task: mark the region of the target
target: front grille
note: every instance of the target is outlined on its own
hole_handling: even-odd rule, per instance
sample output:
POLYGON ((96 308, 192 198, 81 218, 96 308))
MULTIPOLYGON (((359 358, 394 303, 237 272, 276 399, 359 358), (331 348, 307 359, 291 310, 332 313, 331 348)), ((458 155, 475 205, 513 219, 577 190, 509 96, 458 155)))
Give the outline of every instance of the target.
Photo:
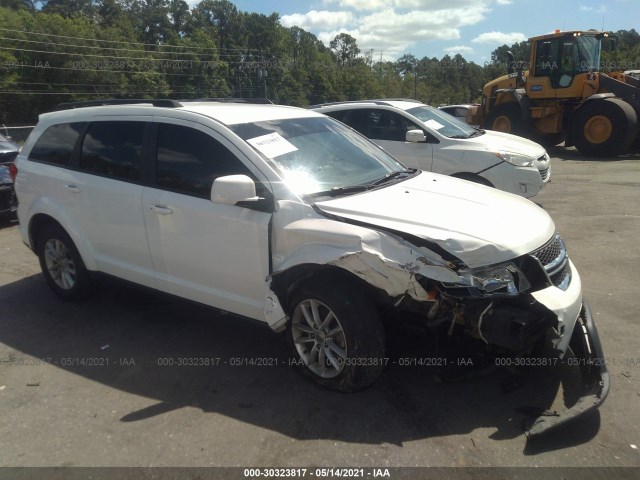
POLYGON ((548 179, 549 175, 549 159, 550 161, 549 155, 546 153, 537 159, 538 163, 542 162, 546 162, 546 167, 542 168, 539 168, 539 172, 544 182, 548 179))
POLYGON ((545 181, 546 181, 549 175, 549 168, 544 168, 546 169, 539 170, 539 172, 544 182, 545 181))
POLYGON ((565 263, 563 268, 556 273, 550 276, 552 283, 563 290, 565 290, 568 288, 571 278, 571 270, 568 261, 565 263))
POLYGON ((564 243, 559 235, 555 235, 549 242, 539 249, 530 254, 538 260, 544 269, 550 281, 557 287, 563 290, 567 289, 571 280, 571 270, 569 265, 569 261, 566 249, 564 243))

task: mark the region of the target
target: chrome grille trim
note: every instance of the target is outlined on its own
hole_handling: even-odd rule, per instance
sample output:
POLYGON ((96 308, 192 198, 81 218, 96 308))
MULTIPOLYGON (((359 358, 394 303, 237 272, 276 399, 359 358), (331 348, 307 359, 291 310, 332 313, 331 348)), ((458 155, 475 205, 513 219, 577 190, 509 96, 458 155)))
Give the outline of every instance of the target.
POLYGON ((567 289, 571 280, 571 270, 569 264, 569 260, 564 242, 557 233, 553 238, 542 247, 529 254, 538 260, 544 269, 550 281, 557 287, 563 290, 567 289))

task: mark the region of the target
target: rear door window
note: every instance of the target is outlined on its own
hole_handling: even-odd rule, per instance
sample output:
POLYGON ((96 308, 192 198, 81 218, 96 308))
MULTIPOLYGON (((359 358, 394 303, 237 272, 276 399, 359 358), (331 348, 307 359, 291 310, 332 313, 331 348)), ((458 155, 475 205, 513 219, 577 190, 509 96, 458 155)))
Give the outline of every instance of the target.
POLYGON ((89 127, 83 141, 80 162, 80 169, 86 172, 117 179, 138 182, 142 177, 143 148, 146 123, 138 121, 106 121, 92 123, 89 127))

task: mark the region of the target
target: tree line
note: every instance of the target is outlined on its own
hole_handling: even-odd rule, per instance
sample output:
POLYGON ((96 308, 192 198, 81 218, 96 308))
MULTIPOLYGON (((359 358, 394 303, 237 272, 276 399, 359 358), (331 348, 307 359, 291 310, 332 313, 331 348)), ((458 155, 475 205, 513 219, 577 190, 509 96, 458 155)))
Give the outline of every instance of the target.
MULTIPOLYGON (((432 105, 478 102, 484 83, 506 72, 506 51, 511 49, 517 61, 528 61, 528 46, 526 42, 498 47, 492 54, 491 62, 481 66, 466 60, 462 55, 418 58, 408 53, 392 62, 371 51, 361 51, 355 38, 343 32, 326 45, 314 35, 298 27, 287 28, 281 25, 277 13, 267 15, 240 11, 229 0, 203 0, 192 8, 183 0, 0 0, 0 122, 9 125, 35 122, 39 113, 52 110, 55 105, 64 102, 110 98, 157 98, 266 97, 276 103, 300 106, 333 101, 396 97, 415 98, 432 105)), ((610 65, 625 65, 640 57, 640 34, 633 30, 618 32, 619 50, 604 53, 610 65)))

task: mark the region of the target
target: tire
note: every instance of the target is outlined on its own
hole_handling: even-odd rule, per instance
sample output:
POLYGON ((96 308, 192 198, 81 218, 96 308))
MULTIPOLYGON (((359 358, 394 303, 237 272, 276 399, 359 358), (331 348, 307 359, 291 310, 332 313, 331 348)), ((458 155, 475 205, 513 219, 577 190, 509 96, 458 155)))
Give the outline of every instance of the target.
POLYGON ((593 100, 586 103, 576 111, 571 126, 571 135, 577 149, 584 155, 603 157, 604 156, 615 156, 628 150, 637 135, 637 116, 632 106, 618 98, 608 98, 600 100, 593 100))
POLYGON ((87 296, 90 290, 90 276, 73 242, 69 236, 61 227, 54 225, 48 225, 39 233, 37 242, 36 251, 45 280, 56 295, 65 300, 78 300, 87 296))
POLYGON ((355 288, 353 284, 341 278, 322 276, 316 276, 305 282, 293 295, 290 302, 290 318, 287 330, 287 339, 290 350, 295 359, 294 365, 300 373, 325 387, 344 392, 352 392, 366 388, 377 380, 384 366, 385 344, 384 330, 378 313, 371 303, 366 301, 363 292, 355 288))
POLYGON ((520 107, 517 103, 511 102, 496 106, 487 116, 484 123, 486 129, 524 136, 526 132, 526 128, 522 116, 520 107))
POLYGON ((490 187, 495 188, 495 187, 490 181, 485 178, 473 173, 461 172, 463 173, 457 173, 450 175, 453 177, 465 180, 483 185, 490 187))

